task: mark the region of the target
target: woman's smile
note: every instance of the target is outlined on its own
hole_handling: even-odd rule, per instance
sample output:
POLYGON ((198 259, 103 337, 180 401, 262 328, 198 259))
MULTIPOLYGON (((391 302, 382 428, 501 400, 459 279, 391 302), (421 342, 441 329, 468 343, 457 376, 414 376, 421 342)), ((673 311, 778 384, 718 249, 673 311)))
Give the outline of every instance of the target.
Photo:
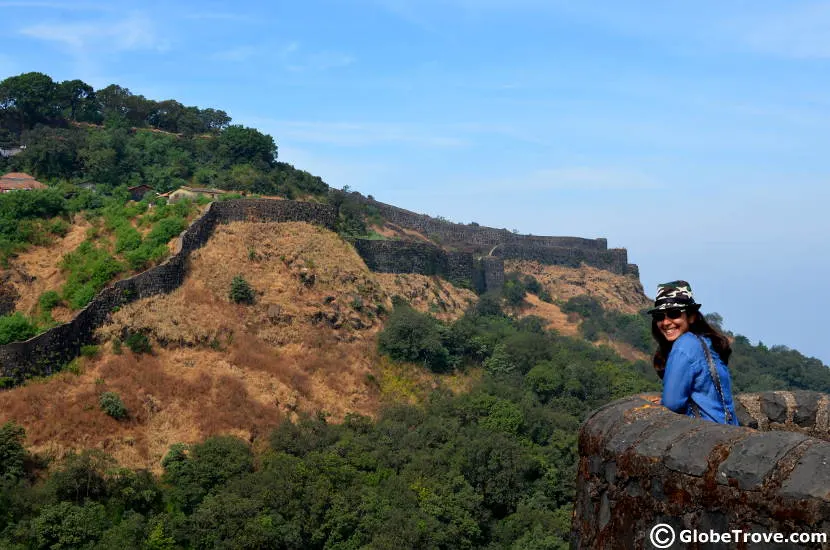
POLYGON ((675 319, 671 319, 667 317, 660 321, 658 326, 663 335, 669 342, 673 342, 683 334, 689 330, 689 321, 686 312, 683 312, 679 318, 675 319))

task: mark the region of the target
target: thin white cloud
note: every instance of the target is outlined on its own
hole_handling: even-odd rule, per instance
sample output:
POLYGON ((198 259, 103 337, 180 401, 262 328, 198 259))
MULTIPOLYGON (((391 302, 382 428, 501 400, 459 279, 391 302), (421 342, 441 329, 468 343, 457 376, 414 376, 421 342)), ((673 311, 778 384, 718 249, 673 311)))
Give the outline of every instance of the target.
POLYGON ((323 51, 307 55, 299 64, 292 64, 288 66, 289 70, 295 71, 316 70, 324 70, 347 66, 353 64, 355 60, 352 56, 341 52, 323 51))
POLYGON ((223 12, 205 12, 201 13, 191 13, 184 16, 186 19, 197 20, 232 21, 245 22, 256 22, 257 20, 253 17, 247 15, 223 12))
POLYGON ((584 166, 567 167, 535 170, 521 177, 512 177, 508 180, 499 180, 488 183, 480 183, 476 185, 481 189, 490 189, 496 191, 502 191, 506 189, 528 191, 570 190, 593 191, 625 191, 656 190, 665 187, 661 183, 648 175, 625 169, 584 166))
POLYGON ((169 47, 169 41, 158 34, 152 21, 144 14, 134 12, 122 19, 114 21, 104 20, 68 23, 39 23, 22 29, 19 33, 32 38, 63 44, 76 54, 84 54, 111 51, 155 50, 162 51, 169 47))
POLYGON ((297 41, 288 44, 278 53, 278 57, 281 59, 284 69, 294 72, 317 71, 321 71, 348 66, 355 62, 355 58, 348 54, 342 52, 330 51, 320 51, 306 52, 297 41))
POLYGON ((213 59, 221 61, 229 61, 238 62, 245 61, 254 57, 259 53, 260 49, 253 46, 241 46, 231 49, 218 52, 211 56, 213 59))

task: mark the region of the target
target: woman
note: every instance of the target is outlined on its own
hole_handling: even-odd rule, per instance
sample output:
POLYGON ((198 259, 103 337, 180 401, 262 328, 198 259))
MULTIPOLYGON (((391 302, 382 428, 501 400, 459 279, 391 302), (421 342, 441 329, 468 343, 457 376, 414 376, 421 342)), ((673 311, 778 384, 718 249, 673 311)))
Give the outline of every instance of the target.
POLYGON ((719 423, 738 425, 734 407, 730 374, 726 365, 731 354, 730 344, 727 338, 708 324, 699 311, 701 305, 695 302, 689 283, 681 280, 659 285, 654 308, 648 311, 652 316, 652 334, 658 345, 654 358, 654 368, 663 380, 662 404, 675 412, 719 423))

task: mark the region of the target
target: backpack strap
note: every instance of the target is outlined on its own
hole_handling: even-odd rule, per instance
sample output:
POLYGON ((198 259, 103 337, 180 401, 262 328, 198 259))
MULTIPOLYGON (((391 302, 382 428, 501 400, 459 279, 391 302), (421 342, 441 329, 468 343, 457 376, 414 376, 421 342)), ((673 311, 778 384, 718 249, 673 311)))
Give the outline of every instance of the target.
POLYGON ((709 349, 702 337, 700 335, 694 334, 698 339, 706 357, 710 374, 720 398, 725 412, 725 423, 730 424, 732 419, 732 415, 726 403, 722 388, 720 379, 713 359, 709 349))

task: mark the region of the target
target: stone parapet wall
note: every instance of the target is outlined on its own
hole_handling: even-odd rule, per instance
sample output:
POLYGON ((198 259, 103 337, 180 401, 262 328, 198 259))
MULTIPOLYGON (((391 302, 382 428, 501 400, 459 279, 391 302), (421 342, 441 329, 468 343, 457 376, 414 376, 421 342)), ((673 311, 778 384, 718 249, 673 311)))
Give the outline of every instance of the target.
POLYGON ((681 530, 727 533, 737 529, 749 534, 778 533, 828 533, 830 529, 830 397, 812 392, 772 392, 740 395, 739 416, 744 423, 758 425, 761 429, 720 425, 679 415, 638 396, 615 401, 598 410, 582 425, 579 438, 579 460, 572 547, 590 549, 632 549, 653 548, 648 537, 656 524, 669 525, 678 537, 670 548, 822 548, 822 544, 766 545, 712 545, 679 542, 681 530))
MULTIPOLYGON (((356 193, 352 195, 357 199, 376 208, 384 219, 398 226, 417 231, 444 244, 472 245, 474 247, 491 247, 504 243, 515 243, 530 247, 536 246, 543 247, 557 246, 593 250, 607 250, 607 242, 606 238, 589 239, 577 237, 571 237, 519 235, 505 229, 499 229, 477 225, 458 224, 416 213, 363 197, 356 193)), ((478 252, 487 253, 483 248, 477 248, 478 252)))
POLYGON ((71 321, 53 328, 24 342, 16 342, 0 346, 0 378, 4 378, 4 385, 21 383, 27 377, 52 374, 79 354, 81 346, 92 342, 95 330, 103 324, 114 309, 134 300, 172 291, 182 285, 187 271, 187 262, 190 252, 203 246, 211 236, 217 224, 235 221, 303 221, 334 229, 337 217, 337 211, 331 206, 307 202, 267 200, 263 199, 247 200, 243 199, 212 203, 204 214, 190 225, 180 236, 176 252, 161 264, 129 278, 115 282, 97 294, 87 306, 76 314, 71 321))
POLYGON ((493 248, 492 255, 507 259, 530 260, 545 264, 566 266, 576 268, 583 264, 588 265, 619 274, 628 274, 630 270, 625 249, 596 250, 556 246, 541 247, 518 244, 506 243, 493 248))
POLYGON ((249 199, 245 200, 232 200, 212 203, 221 224, 236 221, 263 222, 298 221, 319 225, 331 230, 335 230, 337 215, 337 210, 332 206, 325 204, 285 200, 259 199, 249 199))
POLYGON ((499 256, 505 259, 522 259, 538 261, 545 264, 577 267, 584 264, 620 274, 639 276, 637 265, 628 263, 626 249, 607 249, 607 238, 590 239, 565 236, 538 236, 517 234, 505 229, 499 229, 472 224, 458 224, 416 213, 363 197, 357 193, 352 193, 355 199, 375 208, 386 221, 409 230, 415 230, 446 247, 457 248, 477 256, 499 256))
POLYGON ((504 263, 502 258, 491 256, 487 256, 480 259, 483 272, 485 290, 496 290, 501 289, 504 285, 505 280, 504 263))
POLYGON ((356 239, 353 246, 371 271, 393 273, 413 273, 425 275, 437 275, 455 283, 468 285, 481 291, 500 288, 504 281, 504 271, 503 262, 498 258, 483 258, 477 261, 472 254, 463 252, 448 252, 430 243, 406 241, 387 241, 356 239), (488 276, 488 269, 492 271, 500 269, 500 275, 492 273, 488 276))
POLYGON ((436 246, 422 242, 369 240, 357 239, 354 244, 356 250, 371 271, 390 273, 415 273, 425 275, 446 275, 449 269, 447 253, 436 246))

